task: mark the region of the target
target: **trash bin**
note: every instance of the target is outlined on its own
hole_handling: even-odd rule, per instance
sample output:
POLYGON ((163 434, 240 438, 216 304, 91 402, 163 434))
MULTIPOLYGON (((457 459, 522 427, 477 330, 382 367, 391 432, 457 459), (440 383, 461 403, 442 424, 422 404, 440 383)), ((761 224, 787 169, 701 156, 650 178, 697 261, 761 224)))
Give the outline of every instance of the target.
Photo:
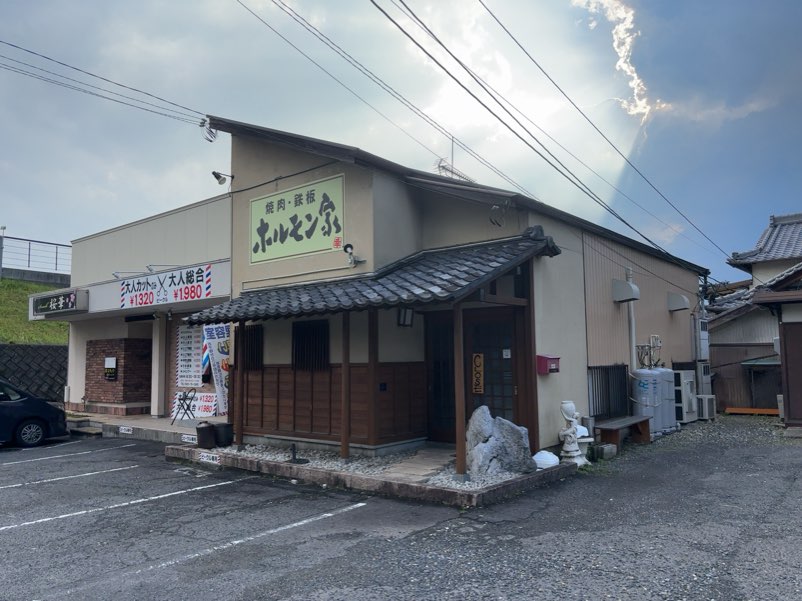
POLYGON ((216 446, 215 437, 215 429, 214 425, 206 421, 202 421, 196 426, 197 442, 197 447, 205 449, 211 449, 216 446))
POLYGON ((226 447, 233 444, 234 437, 233 430, 233 424, 225 423, 216 423, 214 426, 214 430, 216 446, 221 447, 226 447))

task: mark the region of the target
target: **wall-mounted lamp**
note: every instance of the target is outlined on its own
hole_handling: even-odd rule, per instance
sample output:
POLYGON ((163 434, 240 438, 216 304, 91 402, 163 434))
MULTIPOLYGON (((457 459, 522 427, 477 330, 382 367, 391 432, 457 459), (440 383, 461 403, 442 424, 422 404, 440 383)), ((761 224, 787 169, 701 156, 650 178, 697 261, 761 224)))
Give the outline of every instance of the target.
POLYGON ((148 264, 146 266, 147 272, 153 273, 157 270, 154 268, 176 267, 178 267, 178 265, 168 264, 148 264))
POLYGON ((116 279, 121 279, 121 277, 125 274, 130 274, 141 275, 145 272, 139 271, 114 271, 113 273, 112 271, 112 276, 116 279))
POLYGON ((213 171, 212 174, 220 185, 226 184, 226 176, 232 180, 234 179, 234 176, 230 174, 225 174, 217 171, 213 171))
POLYGON ((360 258, 354 254, 354 249, 352 244, 344 244, 343 250, 347 256, 348 266, 355 267, 359 264, 363 263, 367 260, 360 258))
POLYGON ((412 327, 413 323, 414 315, 414 310, 408 307, 399 307, 397 313, 397 323, 398 327, 412 327))

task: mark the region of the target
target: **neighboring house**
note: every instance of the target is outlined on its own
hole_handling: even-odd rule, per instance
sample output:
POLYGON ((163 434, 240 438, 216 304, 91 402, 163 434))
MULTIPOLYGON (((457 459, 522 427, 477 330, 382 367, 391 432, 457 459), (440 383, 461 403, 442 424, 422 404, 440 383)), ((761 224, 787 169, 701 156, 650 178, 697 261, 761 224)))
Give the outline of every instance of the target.
MULTIPOLYGON (((186 331, 181 318, 190 313, 230 298, 230 233, 231 199, 227 194, 73 241, 71 288, 34 295, 30 298, 29 319, 57 319, 69 322, 69 355, 65 401, 69 410, 116 415, 149 414, 162 417, 170 411, 170 401, 183 391, 196 388, 199 400, 215 395, 214 385, 201 375, 199 353, 187 359, 179 356, 179 344, 186 331)), ((193 341, 200 351, 201 343, 194 334, 193 341)))
POLYGON ((646 342, 652 333, 662 337, 662 359, 668 365, 696 361, 692 331, 700 278, 707 270, 520 194, 410 169, 355 148, 211 116, 210 127, 232 135, 232 301, 190 316, 190 324, 234 322, 238 327, 233 399, 235 432, 245 441, 300 441, 339 445, 343 454, 356 451, 379 453, 427 440, 457 443, 459 460, 466 420, 478 405, 528 427, 532 449, 558 444, 561 400, 571 399, 583 415, 607 416, 629 412, 627 368, 633 355, 626 304, 634 298, 637 343, 646 342), (634 270, 634 283, 625 282, 627 267, 634 270))
POLYGON ((755 291, 753 303, 770 309, 778 324, 779 330, 779 342, 782 366, 782 386, 784 419, 786 427, 802 428, 802 261, 775 278, 771 285, 755 291))
POLYGON ((777 409, 777 395, 781 393, 780 356, 775 352, 774 341, 779 335, 777 319, 766 306, 753 302, 755 292, 762 289, 773 290, 802 259, 802 213, 782 216, 771 216, 769 226, 761 235, 754 249, 734 254, 727 262, 751 275, 749 280, 720 287, 725 294, 713 298, 707 308, 713 316, 709 322, 710 354, 715 394, 720 409, 730 408, 777 409))

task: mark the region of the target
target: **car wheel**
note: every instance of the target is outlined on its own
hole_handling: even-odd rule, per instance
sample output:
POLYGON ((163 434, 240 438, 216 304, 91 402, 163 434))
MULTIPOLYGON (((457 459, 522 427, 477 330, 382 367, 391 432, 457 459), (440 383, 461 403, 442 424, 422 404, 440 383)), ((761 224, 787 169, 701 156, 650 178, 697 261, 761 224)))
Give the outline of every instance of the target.
POLYGON ((36 420, 26 420, 17 426, 15 438, 18 445, 25 447, 33 447, 41 444, 45 438, 45 429, 42 423, 36 420))

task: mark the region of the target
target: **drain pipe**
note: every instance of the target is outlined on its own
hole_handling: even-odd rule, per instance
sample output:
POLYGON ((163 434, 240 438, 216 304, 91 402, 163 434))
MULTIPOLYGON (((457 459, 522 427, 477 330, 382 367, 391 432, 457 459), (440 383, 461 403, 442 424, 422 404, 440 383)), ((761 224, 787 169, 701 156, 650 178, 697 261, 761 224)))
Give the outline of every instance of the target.
MULTIPOLYGON (((635 301, 633 300, 627 302, 627 309, 629 330, 630 374, 639 367, 637 364, 636 339, 635 317, 634 306, 635 301)), ((633 271, 631 267, 625 267, 626 281, 631 284, 633 283, 633 271)))

